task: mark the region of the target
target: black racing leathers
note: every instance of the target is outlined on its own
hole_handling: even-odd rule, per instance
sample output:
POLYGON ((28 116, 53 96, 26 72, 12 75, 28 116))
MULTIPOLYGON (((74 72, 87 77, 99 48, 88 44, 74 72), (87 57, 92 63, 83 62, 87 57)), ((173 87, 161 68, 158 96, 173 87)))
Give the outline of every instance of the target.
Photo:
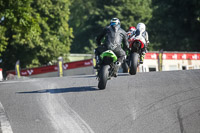
POLYGON ((115 53, 118 58, 118 61, 122 63, 125 58, 125 53, 121 46, 122 42, 128 49, 129 45, 128 42, 128 38, 126 32, 121 28, 109 26, 105 27, 103 31, 99 36, 98 35, 96 40, 99 47, 96 49, 97 53, 97 54, 101 54, 103 51, 107 50, 111 50, 115 53), (104 37, 105 37, 105 40, 103 46, 101 46, 101 42, 104 37))

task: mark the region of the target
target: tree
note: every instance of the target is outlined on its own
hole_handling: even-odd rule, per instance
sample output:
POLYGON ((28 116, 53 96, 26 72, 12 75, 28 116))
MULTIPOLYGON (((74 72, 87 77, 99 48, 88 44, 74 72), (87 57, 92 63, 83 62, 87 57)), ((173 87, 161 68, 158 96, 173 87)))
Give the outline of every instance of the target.
POLYGON ((180 1, 172 0, 166 1, 152 0, 152 4, 154 9, 153 13, 153 17, 151 21, 150 22, 150 34, 152 37, 153 46, 155 50, 162 49, 172 51, 199 51, 200 49, 199 45, 200 39, 200 33, 199 35, 200 27, 200 2, 195 0, 184 0, 180 1))
POLYGON ((98 19, 96 13, 98 13, 98 11, 96 11, 97 7, 98 1, 90 0, 72 0, 72 3, 70 7, 71 14, 70 16, 69 23, 73 28, 73 33, 74 37, 73 42, 71 48, 71 52, 76 53, 85 53, 84 47, 88 46, 90 43, 90 42, 92 43, 91 39, 91 35, 92 37, 95 31, 91 31, 96 27, 94 20, 98 19))
POLYGON ((43 65, 69 52, 72 38, 72 29, 68 26, 69 12, 69 7, 70 3, 69 0, 61 0, 57 1, 53 0, 34 0, 36 1, 28 0, 15 0, 5 1, 5 0, 0 2, 1 17, 4 17, 4 19, 1 23, 2 33, 0 37, 1 41, 1 47, 4 46, 1 50, 2 54, 1 57, 3 60, 2 64, 5 70, 14 69, 15 61, 20 60, 22 68, 43 65))
POLYGON ((69 27, 68 22, 69 17, 70 13, 69 8, 70 3, 69 0, 61 0, 57 1, 53 0, 36 0, 32 5, 33 7, 40 16, 41 17, 40 26, 42 30, 41 37, 43 39, 43 43, 42 47, 39 48, 41 52, 37 53, 39 62, 42 64, 46 64, 53 59, 56 60, 59 56, 63 56, 69 53, 70 49, 71 42, 73 37, 72 32, 72 28, 69 27))
POLYGON ((13 69, 14 67, 15 62, 19 59, 27 63, 31 63, 30 59, 34 57, 32 57, 34 46, 35 47, 34 42, 38 42, 41 40, 38 37, 41 31, 38 22, 37 18, 38 14, 34 13, 33 9, 31 8, 30 3, 33 1, 29 0, 11 0, 9 1, 1 1, 0 4, 1 15, 0 17, 4 19, 1 22, 1 29, 3 29, 1 32, 3 31, 3 34, 1 34, 1 48, 3 45, 3 50, 1 50, 1 57, 3 60, 2 64, 4 68, 4 70, 13 69), (25 55, 30 55, 28 56, 23 56, 25 55))
MULTIPOLYGON (((1 57, 1 53, 4 52, 7 46, 7 45, 8 44, 7 41, 8 39, 5 37, 5 31, 6 31, 6 28, 0 25, 0 57, 1 57)), ((0 21, 0 23, 4 20, 2 19, 2 21, 0 21)), ((2 16, 1 14, 0 16, 2 16)), ((3 17, 2 18, 3 18, 3 17)))

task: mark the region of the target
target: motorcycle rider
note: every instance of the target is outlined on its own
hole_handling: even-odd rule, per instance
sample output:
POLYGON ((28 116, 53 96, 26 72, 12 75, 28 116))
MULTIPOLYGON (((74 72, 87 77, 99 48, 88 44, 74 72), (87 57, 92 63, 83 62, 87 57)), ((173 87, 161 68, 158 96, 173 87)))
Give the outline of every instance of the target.
POLYGON ((100 66, 101 61, 100 58, 100 54, 105 51, 107 50, 111 50, 115 53, 118 58, 118 60, 115 66, 115 78, 117 75, 117 73, 121 64, 125 58, 126 55, 124 50, 123 50, 121 46, 122 42, 123 42, 128 49, 129 47, 129 45, 127 35, 125 31, 121 28, 120 27, 120 20, 117 18, 112 18, 110 22, 110 25, 103 29, 103 31, 97 36, 96 41, 98 46, 95 50, 95 57, 97 61, 97 63, 95 69, 98 69, 100 66), (105 36, 104 44, 101 45, 101 41, 102 41, 105 36))
POLYGON ((127 34, 128 38, 129 39, 133 37, 134 37, 136 30, 137 29, 133 26, 129 27, 127 34))
POLYGON ((145 45, 143 49, 142 50, 142 56, 140 58, 140 64, 143 64, 144 57, 147 51, 147 48, 149 44, 149 40, 148 33, 146 30, 146 27, 144 23, 138 23, 136 28, 135 37, 136 37, 141 35, 145 40, 144 45, 145 45))
POLYGON ((132 42, 135 36, 136 32, 136 28, 133 26, 129 27, 129 28, 127 32, 128 40, 129 44, 132 42))

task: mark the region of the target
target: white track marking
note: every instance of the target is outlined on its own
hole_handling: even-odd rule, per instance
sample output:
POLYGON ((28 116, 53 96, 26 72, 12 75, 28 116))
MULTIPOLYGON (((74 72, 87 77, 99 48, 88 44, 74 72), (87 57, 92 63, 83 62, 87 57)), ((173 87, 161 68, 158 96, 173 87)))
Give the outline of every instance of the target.
POLYGON ((0 125, 2 132, 3 133, 13 133, 12 129, 7 117, 6 116, 5 111, 0 101, 0 125))
POLYGON ((50 119, 52 124, 57 132, 62 133, 94 133, 93 131, 87 124, 76 112, 71 109, 65 100, 60 94, 60 96, 53 94, 46 94, 48 95, 43 95, 41 100, 43 104, 44 110, 47 114, 50 119))

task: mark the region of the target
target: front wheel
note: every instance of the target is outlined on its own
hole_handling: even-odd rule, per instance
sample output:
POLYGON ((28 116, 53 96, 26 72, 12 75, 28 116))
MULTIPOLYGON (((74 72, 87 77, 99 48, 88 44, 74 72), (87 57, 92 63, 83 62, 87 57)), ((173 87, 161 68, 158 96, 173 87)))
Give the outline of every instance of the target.
POLYGON ((109 74, 109 70, 110 66, 108 65, 103 66, 100 70, 99 75, 99 79, 98 88, 102 90, 106 88, 106 86, 109 74))
POLYGON ((132 54, 131 52, 130 65, 130 69, 129 73, 132 75, 135 75, 137 71, 138 64, 139 54, 134 52, 132 54))

